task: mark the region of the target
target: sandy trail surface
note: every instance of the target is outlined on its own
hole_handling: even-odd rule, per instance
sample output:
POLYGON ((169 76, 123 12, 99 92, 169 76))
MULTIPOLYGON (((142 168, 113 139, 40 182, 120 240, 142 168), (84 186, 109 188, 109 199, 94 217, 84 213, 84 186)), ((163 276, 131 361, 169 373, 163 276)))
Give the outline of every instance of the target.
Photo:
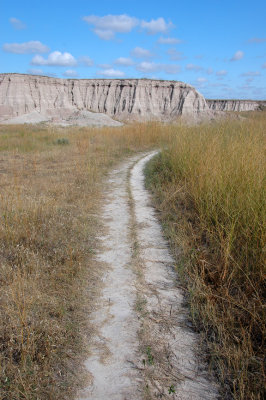
POLYGON ((86 362, 86 366, 92 378, 88 386, 79 396, 79 400, 93 399, 98 400, 178 399, 182 400, 195 399, 218 399, 218 390, 198 352, 198 337, 189 327, 187 311, 183 305, 184 299, 182 291, 179 287, 178 278, 171 255, 150 201, 149 194, 145 188, 143 171, 146 164, 157 152, 151 152, 129 158, 110 173, 106 186, 105 198, 101 216, 105 234, 99 238, 99 245, 96 260, 103 269, 103 283, 101 292, 96 304, 96 310, 90 318, 97 331, 90 344, 90 355, 86 362))

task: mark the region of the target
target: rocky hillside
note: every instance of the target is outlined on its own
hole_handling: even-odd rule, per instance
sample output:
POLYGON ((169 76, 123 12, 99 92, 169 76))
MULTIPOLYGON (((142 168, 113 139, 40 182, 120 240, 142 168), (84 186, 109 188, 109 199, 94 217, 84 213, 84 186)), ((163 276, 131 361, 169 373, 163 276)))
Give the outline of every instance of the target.
POLYGON ((0 74, 0 120, 5 120, 27 114, 37 112, 48 118, 63 118, 74 112, 86 110, 93 112, 106 114, 111 117, 120 120, 171 120, 180 115, 194 115, 208 113, 209 109, 204 97, 191 86, 182 82, 141 79, 95 79, 91 80, 83 79, 76 80, 72 79, 60 79, 42 76, 37 76, 18 74, 0 74))
POLYGON ((210 100, 212 99, 206 101, 210 109, 214 111, 232 111, 236 112, 249 111, 259 110, 266 106, 266 102, 264 101, 242 100, 210 100))

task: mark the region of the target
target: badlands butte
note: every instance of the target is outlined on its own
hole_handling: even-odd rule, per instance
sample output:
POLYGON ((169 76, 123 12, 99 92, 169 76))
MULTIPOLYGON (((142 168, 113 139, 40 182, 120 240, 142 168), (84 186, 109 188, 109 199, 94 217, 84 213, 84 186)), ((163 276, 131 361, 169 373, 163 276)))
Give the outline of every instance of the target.
POLYGON ((182 82, 145 79, 62 79, 42 76, 7 73, 9 74, 0 74, 0 123, 5 124, 48 122, 63 125, 101 125, 120 126, 122 121, 147 121, 151 120, 168 121, 173 121, 182 116, 193 119, 209 118, 222 111, 247 111, 260 109, 265 106, 266 102, 246 100, 207 100, 192 86, 182 82))

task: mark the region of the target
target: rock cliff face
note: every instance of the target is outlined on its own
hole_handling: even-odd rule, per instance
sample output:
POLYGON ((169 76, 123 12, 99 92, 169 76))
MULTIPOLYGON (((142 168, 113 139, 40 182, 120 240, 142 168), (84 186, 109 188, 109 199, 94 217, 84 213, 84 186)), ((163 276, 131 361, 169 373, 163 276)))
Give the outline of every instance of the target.
POLYGON ((193 87, 182 82, 170 81, 127 79, 120 80, 98 79, 92 80, 82 79, 78 80, 68 79, 59 79, 48 77, 17 74, 0 74, 0 120, 5 120, 34 112, 53 118, 57 116, 69 115, 73 112, 85 110, 106 114, 119 120, 171 120, 180 115, 195 115, 209 112, 208 106, 203 96, 196 91, 193 87))
POLYGON ((217 111, 232 111, 236 112, 249 111, 259 110, 260 109, 264 106, 266 106, 266 102, 261 101, 243 100, 206 100, 207 103, 210 109, 210 110, 217 111))

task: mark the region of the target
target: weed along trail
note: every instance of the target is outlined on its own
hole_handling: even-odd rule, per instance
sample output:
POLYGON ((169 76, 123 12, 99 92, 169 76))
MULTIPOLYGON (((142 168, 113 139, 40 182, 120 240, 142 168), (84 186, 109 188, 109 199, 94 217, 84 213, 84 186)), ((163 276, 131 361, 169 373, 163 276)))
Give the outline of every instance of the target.
POLYGON ((104 235, 99 238, 99 248, 95 259, 104 270, 103 283, 94 314, 91 317, 96 332, 90 344, 90 355, 85 364, 91 378, 86 389, 79 395, 78 400, 94 399, 99 400, 178 399, 182 400, 197 399, 218 399, 218 391, 198 353, 198 337, 188 326, 187 312, 183 305, 183 293, 178 287, 177 276, 173 266, 173 260, 170 254, 144 184, 144 166, 157 152, 151 152, 129 158, 112 171, 107 181, 102 214, 102 223, 104 227, 104 235))

